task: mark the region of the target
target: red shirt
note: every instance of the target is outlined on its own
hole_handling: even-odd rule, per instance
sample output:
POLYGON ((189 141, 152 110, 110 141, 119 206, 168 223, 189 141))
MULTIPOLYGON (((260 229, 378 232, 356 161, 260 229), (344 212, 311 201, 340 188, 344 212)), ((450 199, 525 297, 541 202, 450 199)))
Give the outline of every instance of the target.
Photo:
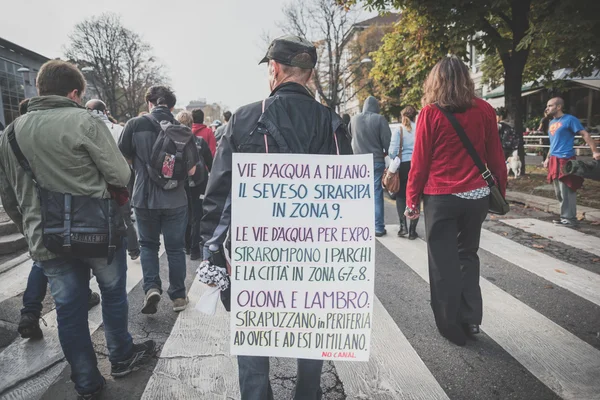
POLYGON ((568 158, 561 158, 554 156, 549 156, 548 159, 549 162, 548 167, 548 172, 547 179, 548 183, 552 183, 553 181, 557 179, 561 181, 567 185, 572 191, 576 191, 582 187, 584 182, 584 178, 576 175, 568 174, 564 172, 566 165, 569 160, 574 160, 577 158, 575 156, 568 158))
MULTIPOLYGON (((427 105, 420 113, 416 124, 414 149, 406 192, 408 206, 414 209, 419 208, 421 194, 434 195, 441 195, 461 193, 485 187, 485 182, 448 119, 433 105, 427 105)), ((500 190, 504 195, 507 182, 507 170, 498 131, 495 112, 490 104, 481 99, 475 99, 474 106, 463 113, 454 114, 464 129, 481 159, 486 164, 498 183, 500 190)))
POLYGON ((192 131, 195 136, 203 138, 207 143, 210 149, 212 156, 214 157, 216 150, 216 140, 213 132, 210 128, 203 124, 192 123, 192 131))

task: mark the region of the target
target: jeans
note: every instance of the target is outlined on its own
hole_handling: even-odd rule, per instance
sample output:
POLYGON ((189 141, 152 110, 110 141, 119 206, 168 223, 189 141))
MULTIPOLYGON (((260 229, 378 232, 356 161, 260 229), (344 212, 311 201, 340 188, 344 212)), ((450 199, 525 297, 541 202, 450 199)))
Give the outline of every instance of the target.
POLYGON ((169 284, 168 294, 172 300, 186 297, 185 279, 186 273, 185 235, 187 220, 187 205, 173 209, 135 209, 140 240, 141 252, 141 262, 143 271, 144 283, 143 288, 146 293, 151 289, 157 289, 162 293, 162 283, 160 277, 158 252, 160 245, 160 235, 162 231, 169 268, 169 284))
POLYGON ((192 254, 200 254, 202 247, 200 243, 201 239, 200 234, 200 224, 203 214, 203 201, 200 197, 203 193, 203 187, 191 187, 185 186, 186 192, 188 199, 188 221, 186 231, 186 248, 189 249, 192 254))
MULTIPOLYGON (((28 278, 26 290, 23 295, 23 307, 21 310, 21 315, 26 314, 32 314, 38 318, 40 318, 42 309, 42 303, 46 295, 48 280, 41 266, 34 262, 28 278)), ((88 298, 91 296, 91 289, 89 289, 88 298)))
MULTIPOLYGON (((269 379, 269 358, 257 356, 238 356, 239 376, 239 380, 241 396, 241 400, 273 400, 273 394, 269 379)), ((322 391, 320 385, 321 375, 323 364, 323 360, 319 360, 297 359, 297 380, 293 396, 293 400, 320 400, 322 397, 322 391)))
POLYGON ((375 187, 374 191, 375 207, 375 232, 382 232, 385 230, 384 215, 384 208, 383 189, 381 184, 381 180, 383 173, 385 169, 385 163, 379 162, 374 162, 374 181, 375 187))
POLYGON ((88 316, 89 276, 91 270, 96 277, 102 296, 102 313, 109 359, 113 363, 128 359, 131 355, 133 343, 132 338, 128 331, 128 303, 126 287, 127 269, 125 247, 124 243, 117 251, 111 264, 107 266, 106 259, 78 259, 61 257, 46 261, 39 262, 49 280, 51 292, 56 305, 59 338, 63 352, 71 367, 71 378, 79 395, 96 392, 103 384, 103 379, 97 367, 97 362, 89 331, 88 316))
POLYGON ((23 307, 21 310, 21 315, 26 314, 32 314, 38 318, 41 316, 42 306, 42 302, 45 297, 47 289, 48 279, 44 273, 43 269, 34 261, 29 275, 26 289, 23 295, 23 307))

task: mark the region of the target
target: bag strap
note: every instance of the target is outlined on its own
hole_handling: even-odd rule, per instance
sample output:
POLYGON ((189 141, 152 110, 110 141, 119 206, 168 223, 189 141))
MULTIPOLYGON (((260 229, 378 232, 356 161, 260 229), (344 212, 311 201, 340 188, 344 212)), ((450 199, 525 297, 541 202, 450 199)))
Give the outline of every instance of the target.
POLYGON ((447 110, 443 108, 436 103, 435 105, 445 116, 453 126, 463 145, 474 162, 484 180, 485 180, 489 187, 495 186, 495 182, 489 169, 485 166, 463 128, 454 115, 447 110))
POLYGON ((159 135, 162 130, 162 126, 161 126, 159 121, 150 113, 143 115, 143 117, 150 121, 154 126, 158 128, 158 133, 159 135))
MULTIPOLYGON (((340 156, 339 145, 338 140, 335 132, 333 132, 335 144, 336 146, 336 154, 340 156)), ((266 154, 270 153, 269 152, 269 148, 266 134, 264 134, 263 137, 264 138, 265 150, 266 154)), ((262 110, 261 115, 264 114, 265 110, 265 104, 267 99, 265 97, 262 102, 262 110)))
POLYGON ((399 152, 397 156, 398 157, 400 157, 400 161, 402 161, 403 140, 403 128, 401 123, 400 128, 400 137, 399 152))
MULTIPOLYGON (((267 136, 266 134, 263 134, 264 141, 265 145, 265 150, 267 155, 269 152, 269 150, 267 136)), ((265 109, 266 97, 262 102, 262 110, 261 115, 264 114, 265 109)))
POLYGON ((11 124, 6 128, 5 134, 7 134, 8 140, 12 150, 20 165, 33 181, 36 187, 38 185, 37 180, 28 161, 22 152, 20 147, 16 139, 16 137, 13 124, 11 124))

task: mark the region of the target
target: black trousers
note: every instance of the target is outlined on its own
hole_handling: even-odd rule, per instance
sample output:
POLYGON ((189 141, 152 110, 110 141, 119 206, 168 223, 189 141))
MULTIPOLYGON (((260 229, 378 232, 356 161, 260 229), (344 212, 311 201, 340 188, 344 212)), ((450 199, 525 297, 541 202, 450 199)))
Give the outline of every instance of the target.
POLYGON ((400 188, 398 193, 396 195, 396 205, 398 216, 402 221, 404 214, 406 206, 406 193, 408 178, 411 166, 411 161, 401 162, 399 169, 400 188))
POLYGON ((480 270, 480 261, 477 253, 479 248, 481 229, 489 208, 489 197, 475 200, 463 199, 453 195, 425 195, 424 200, 424 208, 426 235, 428 246, 428 254, 431 297, 431 306, 433 310, 437 327, 444 336, 462 332, 461 323, 480 324, 482 320, 482 298, 479 284, 480 270))
POLYGON ((186 229, 186 234, 185 238, 186 248, 190 250, 193 254, 201 253, 202 247, 200 244, 201 239, 200 234, 200 225, 203 215, 203 201, 200 197, 204 192, 204 187, 201 186, 197 187, 190 187, 186 185, 185 188, 188 199, 188 221, 186 229))

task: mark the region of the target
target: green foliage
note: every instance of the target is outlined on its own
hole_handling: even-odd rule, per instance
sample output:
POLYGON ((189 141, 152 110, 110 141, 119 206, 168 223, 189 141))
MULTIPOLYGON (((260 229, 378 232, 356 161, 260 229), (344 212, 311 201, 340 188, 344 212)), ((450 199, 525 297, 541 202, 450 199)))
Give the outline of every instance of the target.
MULTIPOLYGON (((361 105, 367 97, 376 93, 375 83, 370 74, 375 62, 363 63, 360 61, 370 56, 373 52, 378 50, 382 44, 384 36, 393 30, 393 25, 373 25, 358 34, 356 40, 352 41, 348 47, 353 58, 348 61, 351 65, 348 72, 349 77, 347 85, 353 85, 355 95, 358 99, 361 105)), ((352 100, 351 96, 346 100, 352 100)))
POLYGON ((408 105, 419 105, 422 94, 422 85, 430 70, 442 57, 449 53, 465 56, 466 50, 466 40, 453 41, 447 34, 447 28, 442 25, 437 24, 430 18, 411 9, 405 9, 401 21, 395 26, 393 31, 386 35, 380 48, 370 55, 375 63, 371 71, 371 77, 374 82, 375 95, 380 99, 382 107, 387 113, 398 116, 402 108, 408 105))

